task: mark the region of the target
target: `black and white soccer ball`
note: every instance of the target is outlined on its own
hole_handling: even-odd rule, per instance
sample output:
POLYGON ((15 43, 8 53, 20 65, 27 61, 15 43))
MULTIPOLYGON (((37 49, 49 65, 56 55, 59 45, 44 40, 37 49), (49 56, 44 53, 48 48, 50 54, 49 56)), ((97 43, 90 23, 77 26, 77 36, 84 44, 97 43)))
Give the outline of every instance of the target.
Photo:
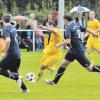
POLYGON ((31 82, 32 81, 35 79, 35 74, 31 72, 30 72, 26 74, 26 80, 31 82))

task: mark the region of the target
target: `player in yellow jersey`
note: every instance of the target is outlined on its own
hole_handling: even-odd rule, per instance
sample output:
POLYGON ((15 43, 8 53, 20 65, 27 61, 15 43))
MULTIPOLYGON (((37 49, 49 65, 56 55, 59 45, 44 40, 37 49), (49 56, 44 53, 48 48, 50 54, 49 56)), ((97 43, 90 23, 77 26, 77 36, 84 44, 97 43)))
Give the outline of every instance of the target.
POLYGON ((51 21, 50 21, 48 26, 44 26, 40 25, 39 27, 46 30, 50 31, 50 35, 51 33, 49 44, 45 47, 43 53, 44 51, 44 53, 41 59, 40 64, 41 66, 40 71, 37 76, 36 79, 37 82, 42 76, 45 69, 47 69, 51 71, 51 72, 54 71, 56 64, 60 61, 62 57, 61 48, 58 48, 56 47, 57 43, 61 43, 63 38, 62 35, 62 31, 61 33, 60 29, 56 28, 55 22, 51 21))
POLYGON ((87 49, 89 56, 90 59, 92 63, 94 63, 93 56, 92 51, 91 53, 92 48, 95 49, 99 54, 100 52, 100 39, 99 35, 100 27, 100 23, 95 17, 95 12, 94 11, 90 11, 89 16, 90 20, 89 20, 87 25, 88 29, 93 30, 91 31, 95 31, 93 32, 97 34, 97 36, 92 35, 94 34, 89 34, 89 37, 87 41, 87 49))

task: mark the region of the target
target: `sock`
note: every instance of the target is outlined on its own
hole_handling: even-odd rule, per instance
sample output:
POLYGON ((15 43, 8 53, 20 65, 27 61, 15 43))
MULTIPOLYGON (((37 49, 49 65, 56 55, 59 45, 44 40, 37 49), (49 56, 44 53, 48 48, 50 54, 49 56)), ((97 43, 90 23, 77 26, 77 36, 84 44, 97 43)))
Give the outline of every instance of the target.
POLYGON ((41 70, 38 74, 35 79, 37 80, 35 81, 39 81, 42 76, 43 76, 43 71, 41 70))
POLYGON ((56 84, 57 84, 62 75, 63 75, 66 68, 64 68, 60 67, 57 72, 55 79, 52 81, 56 84))
POLYGON ((100 66, 93 66, 93 67, 92 71, 95 72, 100 72, 100 66))
POLYGON ((16 80, 18 79, 18 75, 14 75, 10 73, 11 72, 6 70, 0 69, 0 74, 6 77, 11 79, 16 80))
POLYGON ((37 81, 41 80, 39 79, 43 76, 44 70, 47 68, 45 66, 42 66, 40 70, 40 71, 35 79, 37 81))
POLYGON ((22 81, 22 86, 20 87, 24 90, 27 90, 27 88, 23 82, 22 81))

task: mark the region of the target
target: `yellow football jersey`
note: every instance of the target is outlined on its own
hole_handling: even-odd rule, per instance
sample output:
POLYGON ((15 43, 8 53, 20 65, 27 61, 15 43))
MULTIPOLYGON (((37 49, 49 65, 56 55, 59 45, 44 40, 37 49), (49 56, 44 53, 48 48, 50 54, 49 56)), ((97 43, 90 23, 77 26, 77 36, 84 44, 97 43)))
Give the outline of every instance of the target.
MULTIPOLYGON (((100 28, 100 22, 96 19, 92 20, 94 21, 88 21, 87 27, 90 29, 93 29, 91 30, 95 31, 100 28)), ((93 38, 93 35, 91 34, 90 33, 89 37, 93 38)), ((98 32, 98 34, 99 34, 99 33, 98 32)))
POLYGON ((56 44, 59 43, 61 43, 63 39, 62 34, 62 32, 60 31, 61 30, 56 28, 55 31, 59 34, 55 35, 54 33, 51 33, 50 40, 48 46, 46 46, 45 50, 44 48, 44 53, 50 53, 48 54, 56 53, 60 53, 61 52, 61 48, 56 48, 56 44))
MULTIPOLYGON (((93 48, 98 49, 100 49, 100 38, 97 38, 95 37, 91 34, 90 34, 88 39, 87 42, 87 48, 89 49, 93 48)), ((98 30, 99 28, 100 30, 100 22, 96 19, 92 20, 94 21, 89 21, 88 24, 88 28, 94 31, 98 30)), ((99 35, 99 32, 98 33, 99 35)))

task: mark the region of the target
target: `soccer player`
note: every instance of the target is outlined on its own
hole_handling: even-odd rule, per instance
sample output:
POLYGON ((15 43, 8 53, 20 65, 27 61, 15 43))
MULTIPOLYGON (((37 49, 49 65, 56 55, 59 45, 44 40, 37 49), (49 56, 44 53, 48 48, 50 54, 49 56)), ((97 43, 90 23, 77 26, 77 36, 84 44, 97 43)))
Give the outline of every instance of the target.
MULTIPOLYGON (((58 43, 57 45, 58 49, 60 46, 69 44, 70 45, 70 49, 65 56, 65 57, 59 69, 58 70, 54 80, 46 80, 46 83, 54 85, 55 84, 57 84, 59 80, 64 73, 65 70, 68 65, 76 59, 81 65, 89 71, 94 72, 100 72, 100 66, 93 66, 85 55, 84 46, 83 48, 82 40, 80 38, 80 28, 76 23, 72 21, 72 19, 71 15, 67 14, 64 16, 64 23, 66 26, 65 30, 66 40, 61 43, 58 43)), ((87 31, 91 32, 91 34, 93 34, 88 28, 87 31)), ((95 32, 94 35, 95 37, 95 32)))
MULTIPOLYGON (((94 48, 97 52, 98 53, 100 53, 100 37, 94 37, 93 34, 89 34, 89 37, 87 41, 87 49, 89 56, 90 59, 92 63, 94 63, 93 56, 93 54, 91 50, 94 48)), ((95 32, 96 33, 98 34, 96 35, 99 35, 100 29, 100 23, 95 17, 95 12, 94 11, 90 11, 89 15, 89 19, 91 20, 89 20, 87 25, 88 29, 89 29, 95 32)))
POLYGON ((40 25, 39 27, 46 30, 50 31, 51 36, 50 39, 49 44, 45 47, 43 56, 42 57, 40 63, 41 66, 40 71, 37 76, 36 79, 37 82, 42 76, 45 69, 47 69, 51 71, 51 72, 54 71, 55 67, 55 63, 56 64, 60 61, 62 56, 61 49, 62 48, 58 48, 56 47, 57 43, 61 43, 63 38, 62 37, 62 33, 56 26, 55 22, 53 21, 49 21, 48 24, 48 26, 44 26, 40 25))
POLYGON ((0 75, 2 75, 8 78, 16 81, 19 87, 22 91, 23 93, 27 93, 29 92, 27 88, 23 82, 21 76, 19 76, 18 70, 19 72, 20 62, 21 60, 19 48, 17 38, 17 33, 16 28, 12 25, 10 24, 12 16, 9 14, 5 14, 5 16, 4 14, 2 18, 3 22, 3 29, 2 31, 3 35, 2 33, 5 42, 5 46, 3 58, 0 62, 0 75))

